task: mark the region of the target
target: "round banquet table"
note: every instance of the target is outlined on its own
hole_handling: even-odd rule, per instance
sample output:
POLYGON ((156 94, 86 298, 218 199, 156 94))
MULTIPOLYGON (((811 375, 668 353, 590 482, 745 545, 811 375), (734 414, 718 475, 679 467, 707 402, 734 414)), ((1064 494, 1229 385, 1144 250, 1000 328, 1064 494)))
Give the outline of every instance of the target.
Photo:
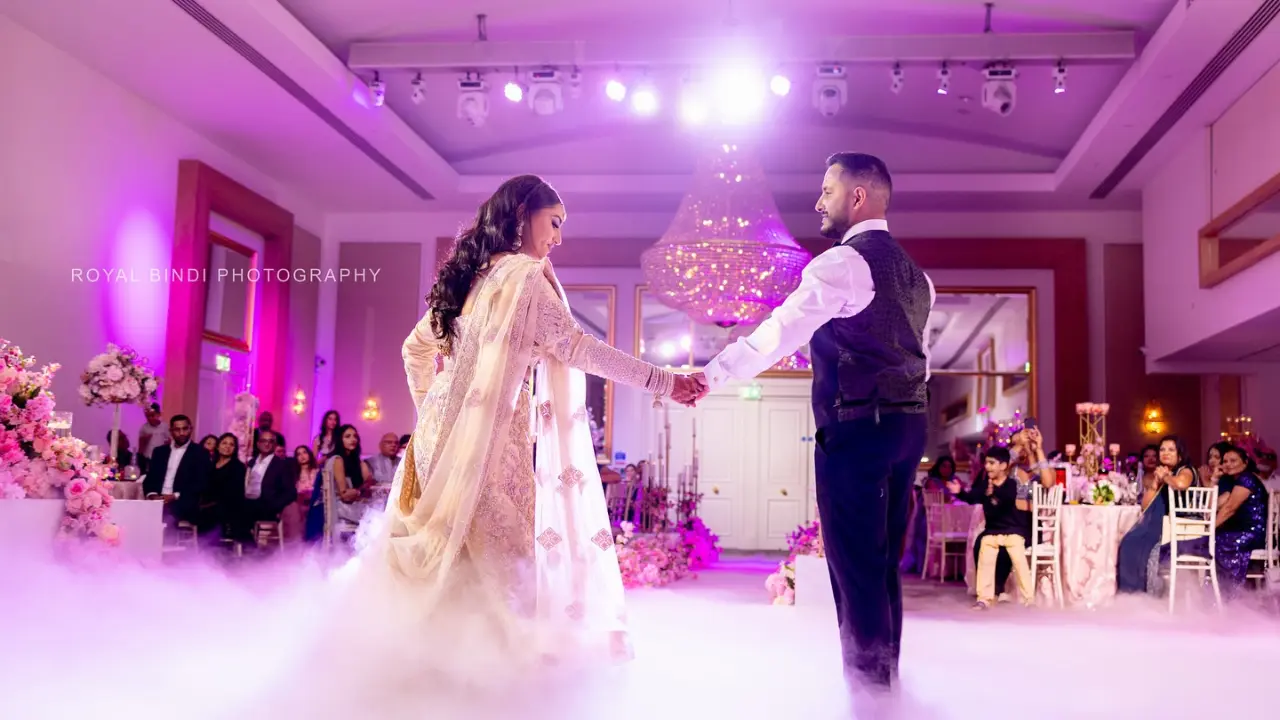
MULTIPOLYGON (((1116 506, 1064 505, 1061 511, 1063 591, 1066 604, 1094 607, 1108 602, 1116 594, 1116 563, 1120 540, 1139 520, 1142 511, 1135 505, 1116 506)), ((972 547, 985 525, 981 506, 973 506, 971 510, 965 578, 969 593, 974 595, 976 579, 972 547)), ((1037 589, 1044 600, 1052 597, 1049 578, 1042 574, 1037 589)))

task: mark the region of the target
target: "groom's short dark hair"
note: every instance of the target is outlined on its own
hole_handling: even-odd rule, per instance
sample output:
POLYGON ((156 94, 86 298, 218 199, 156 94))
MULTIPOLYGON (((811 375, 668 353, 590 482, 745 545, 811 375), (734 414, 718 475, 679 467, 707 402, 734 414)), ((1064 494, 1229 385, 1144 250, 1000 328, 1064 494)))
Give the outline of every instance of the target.
POLYGON ((883 191, 887 199, 892 193, 892 179, 886 164, 879 158, 870 154, 851 152, 843 152, 830 155, 826 162, 827 167, 838 165, 843 169, 845 176, 856 181, 866 183, 883 191))

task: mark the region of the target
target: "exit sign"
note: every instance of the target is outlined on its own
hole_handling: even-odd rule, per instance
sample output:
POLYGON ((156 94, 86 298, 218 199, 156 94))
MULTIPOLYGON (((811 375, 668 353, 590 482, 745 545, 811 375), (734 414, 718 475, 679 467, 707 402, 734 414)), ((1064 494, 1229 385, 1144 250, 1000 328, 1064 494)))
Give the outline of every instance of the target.
POLYGON ((217 354, 215 357, 215 369, 219 372, 230 372, 231 368, 231 359, 229 355, 223 354, 217 354))

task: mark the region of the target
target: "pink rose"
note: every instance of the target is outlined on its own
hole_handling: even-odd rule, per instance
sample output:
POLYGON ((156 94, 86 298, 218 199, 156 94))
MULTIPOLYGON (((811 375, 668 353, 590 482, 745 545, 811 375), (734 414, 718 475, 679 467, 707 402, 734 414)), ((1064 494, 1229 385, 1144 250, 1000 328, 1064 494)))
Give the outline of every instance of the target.
POLYGON ((76 497, 69 497, 66 502, 66 510, 69 514, 78 515, 84 511, 84 503, 83 496, 78 496, 76 497))
POLYGON ((120 537, 119 527, 110 523, 104 523, 98 529, 97 533, 98 537, 109 544, 114 545, 118 544, 120 537))
POLYGON ((91 488, 83 494, 83 502, 85 507, 89 509, 100 508, 103 504, 103 495, 95 489, 91 488))
POLYGON ((65 488, 64 493, 68 499, 75 498, 79 498, 85 495, 89 488, 89 484, 85 479, 77 478, 68 483, 65 488))
POLYGON ((785 599, 787 604, 794 604, 795 596, 795 592, 793 588, 788 588, 783 592, 783 596, 785 599))

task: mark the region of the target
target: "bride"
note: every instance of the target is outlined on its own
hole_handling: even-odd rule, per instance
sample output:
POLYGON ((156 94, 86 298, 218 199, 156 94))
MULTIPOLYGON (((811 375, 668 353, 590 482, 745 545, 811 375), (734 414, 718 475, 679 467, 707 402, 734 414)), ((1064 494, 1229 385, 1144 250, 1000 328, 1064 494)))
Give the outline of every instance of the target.
POLYGON ((508 179, 479 209, 472 225, 461 232, 428 298, 429 309, 403 345, 403 359, 419 420, 395 479, 386 511, 360 557, 361 572, 384 580, 424 637, 468 648, 468 658, 446 668, 453 679, 494 681, 492 661, 518 676, 537 665, 630 659, 622 582, 586 412, 584 371, 689 405, 706 391, 692 376, 677 375, 622 352, 585 333, 573 318, 547 255, 560 243, 566 211, 554 188, 534 175, 508 179))

